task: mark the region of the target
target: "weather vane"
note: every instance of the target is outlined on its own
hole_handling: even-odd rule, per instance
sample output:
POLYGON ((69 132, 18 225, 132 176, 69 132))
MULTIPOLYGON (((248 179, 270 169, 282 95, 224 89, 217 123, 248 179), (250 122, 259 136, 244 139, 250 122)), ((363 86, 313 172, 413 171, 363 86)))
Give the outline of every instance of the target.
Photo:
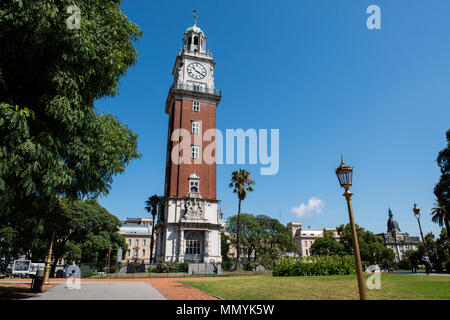
POLYGON ((196 25, 197 21, 197 10, 196 9, 192 12, 194 12, 194 25, 196 25))

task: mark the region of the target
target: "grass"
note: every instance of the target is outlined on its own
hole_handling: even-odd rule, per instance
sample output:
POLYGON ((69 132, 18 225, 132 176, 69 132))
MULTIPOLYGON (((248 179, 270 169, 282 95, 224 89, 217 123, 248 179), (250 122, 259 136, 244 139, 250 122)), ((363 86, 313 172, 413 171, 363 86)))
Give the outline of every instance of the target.
MULTIPOLYGON (((359 299, 358 287, 355 275, 345 276, 316 276, 294 277, 274 277, 266 275, 262 276, 196 279, 180 281, 191 286, 229 300, 336 300, 359 299)), ((369 299, 376 300, 403 300, 426 299, 450 299, 450 276, 438 276, 391 274, 381 274, 381 289, 367 290, 369 299)))

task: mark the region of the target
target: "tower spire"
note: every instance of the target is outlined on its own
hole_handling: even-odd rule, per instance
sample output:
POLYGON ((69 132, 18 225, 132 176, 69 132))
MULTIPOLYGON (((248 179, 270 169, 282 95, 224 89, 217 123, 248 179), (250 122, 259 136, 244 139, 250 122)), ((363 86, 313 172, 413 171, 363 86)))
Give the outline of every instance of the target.
POLYGON ((197 11, 195 8, 193 12, 194 18, 194 26, 196 26, 197 20, 197 11))

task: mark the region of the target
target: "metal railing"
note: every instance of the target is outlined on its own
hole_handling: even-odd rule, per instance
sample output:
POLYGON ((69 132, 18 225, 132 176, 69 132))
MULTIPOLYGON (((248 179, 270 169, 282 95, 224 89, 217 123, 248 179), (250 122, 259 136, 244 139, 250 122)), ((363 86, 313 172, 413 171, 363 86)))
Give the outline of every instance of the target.
POLYGON ((171 90, 181 90, 192 91, 202 93, 210 94, 214 95, 221 96, 221 90, 218 90, 214 88, 210 88, 206 86, 198 85, 192 85, 180 83, 174 83, 171 88, 171 90))

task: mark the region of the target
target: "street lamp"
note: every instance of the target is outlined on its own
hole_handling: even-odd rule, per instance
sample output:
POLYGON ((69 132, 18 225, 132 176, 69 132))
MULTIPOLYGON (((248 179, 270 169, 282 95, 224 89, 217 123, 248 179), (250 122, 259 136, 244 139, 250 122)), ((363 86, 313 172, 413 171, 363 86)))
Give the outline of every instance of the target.
POLYGON ((48 285, 49 283, 49 279, 51 267, 52 249, 54 240, 55 232, 53 232, 52 238, 48 252, 45 262, 44 274, 43 283, 44 285, 48 285))
POLYGON ((413 212, 415 216, 417 219, 419 227, 421 237, 423 246, 424 246, 424 252, 426 256, 428 258, 428 262, 430 263, 431 266, 431 261, 429 256, 427 247, 425 242, 424 239, 420 222, 420 208, 416 206, 418 205, 415 203, 414 202, 413 212))
POLYGON ((335 171, 341 187, 345 188, 345 192, 343 195, 347 201, 350 224, 351 227, 352 239, 354 253, 356 268, 358 283, 360 298, 362 300, 367 300, 367 297, 362 268, 362 266, 358 241, 354 219, 352 206, 351 202, 351 198, 352 194, 349 190, 349 188, 352 184, 352 178, 353 168, 345 163, 341 155, 341 164, 335 171))

